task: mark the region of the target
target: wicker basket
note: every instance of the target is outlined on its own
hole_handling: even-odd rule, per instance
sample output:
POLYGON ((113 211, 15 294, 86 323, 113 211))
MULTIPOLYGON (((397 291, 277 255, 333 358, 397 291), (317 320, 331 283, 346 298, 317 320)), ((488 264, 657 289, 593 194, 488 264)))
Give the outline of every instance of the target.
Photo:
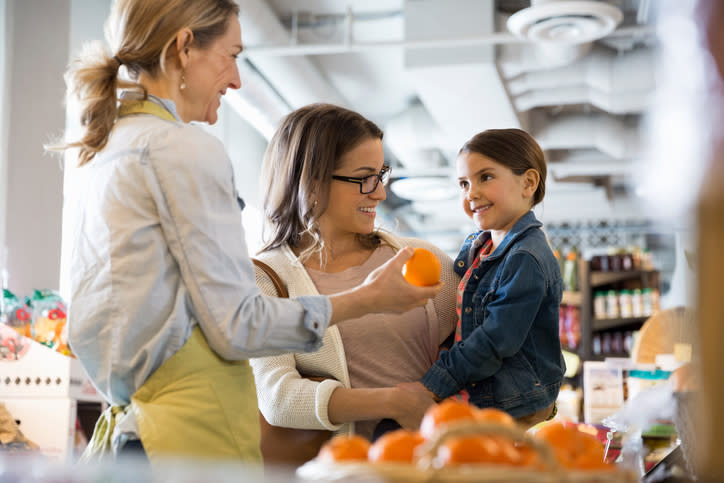
POLYGON ((697 475, 696 446, 696 434, 694 422, 694 418, 700 399, 700 392, 675 392, 674 397, 676 401, 676 410, 674 416, 674 422, 678 436, 681 442, 682 452, 686 461, 688 472, 693 475, 697 475))
POLYGON ((334 463, 315 459, 308 462, 297 469, 297 475, 300 479, 321 481, 380 482, 411 482, 415 483, 428 482, 453 483, 491 482, 515 482, 548 483, 568 482, 573 483, 634 483, 638 481, 635 475, 617 470, 607 471, 571 471, 560 468, 549 445, 543 441, 535 438, 522 429, 488 423, 467 422, 449 425, 418 449, 420 456, 418 464, 349 462, 334 463), (475 464, 450 467, 437 467, 434 458, 438 449, 448 438, 472 434, 500 435, 515 441, 524 443, 539 453, 545 469, 536 469, 488 464, 475 464))

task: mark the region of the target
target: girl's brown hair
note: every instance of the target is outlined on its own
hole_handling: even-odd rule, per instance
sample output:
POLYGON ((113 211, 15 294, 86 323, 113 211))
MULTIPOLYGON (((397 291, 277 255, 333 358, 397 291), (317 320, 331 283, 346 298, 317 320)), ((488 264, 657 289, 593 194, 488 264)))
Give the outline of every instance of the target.
POLYGON ((540 180, 532 201, 532 207, 543 201, 545 193, 545 185, 547 170, 544 153, 541 147, 531 135, 520 129, 490 129, 477 134, 465 143, 458 153, 477 153, 487 157, 509 168, 517 175, 523 175, 529 168, 539 172, 540 180))
POLYGON ((182 28, 188 28, 194 33, 193 41, 196 46, 203 49, 226 32, 231 18, 239 14, 239 6, 232 0, 115 0, 105 26, 105 35, 112 53, 108 53, 101 41, 88 43, 84 46, 79 57, 72 62, 65 75, 69 99, 77 99, 80 113, 81 134, 79 140, 47 146, 49 150, 61 151, 70 148, 79 147, 79 166, 86 164, 106 145, 112 127, 118 115, 118 89, 128 89, 142 92, 146 98, 145 88, 136 82, 141 71, 152 77, 165 73, 165 61, 168 50, 175 43, 176 35, 182 28), (121 79, 118 74, 121 63, 126 69, 131 80, 121 79))
MULTIPOLYGON (((335 105, 319 103, 306 106, 296 110, 285 117, 270 142, 264 156, 262 170, 262 186, 268 187, 264 200, 264 213, 272 235, 260 251, 264 252, 281 246, 286 243, 293 247, 304 246, 299 258, 305 260, 315 253, 323 254, 324 242, 319 231, 317 221, 328 205, 331 176, 338 167, 342 156, 367 139, 382 139, 383 133, 379 127, 356 112, 335 105)), ((363 246, 376 246, 380 240, 374 233, 367 236, 359 236, 363 246)))

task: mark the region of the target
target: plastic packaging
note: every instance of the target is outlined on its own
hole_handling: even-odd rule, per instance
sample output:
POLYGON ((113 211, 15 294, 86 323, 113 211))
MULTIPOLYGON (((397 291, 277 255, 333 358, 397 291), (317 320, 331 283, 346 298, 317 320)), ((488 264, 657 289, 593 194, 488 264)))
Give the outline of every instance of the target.
POLYGON ((31 325, 31 330, 33 338, 38 342, 61 352, 67 351, 67 340, 65 340, 66 308, 64 301, 57 292, 50 290, 35 290, 31 299, 31 303, 33 308, 33 321, 31 325))
POLYGON ((31 337, 31 330, 32 310, 27 306, 17 297, 7 289, 3 289, 2 306, 2 312, 0 315, 0 320, 24 336, 31 337))

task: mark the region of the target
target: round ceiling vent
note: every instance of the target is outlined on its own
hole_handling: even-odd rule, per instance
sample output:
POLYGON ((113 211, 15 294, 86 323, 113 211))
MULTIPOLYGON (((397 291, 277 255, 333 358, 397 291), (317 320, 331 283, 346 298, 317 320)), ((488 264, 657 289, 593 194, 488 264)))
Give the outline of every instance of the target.
POLYGON ((507 27, 510 32, 519 37, 536 42, 551 42, 569 44, 577 44, 590 42, 604 37, 613 31, 623 19, 623 14, 618 8, 612 5, 596 1, 583 1, 565 0, 537 4, 519 11, 512 15, 507 22, 507 27))

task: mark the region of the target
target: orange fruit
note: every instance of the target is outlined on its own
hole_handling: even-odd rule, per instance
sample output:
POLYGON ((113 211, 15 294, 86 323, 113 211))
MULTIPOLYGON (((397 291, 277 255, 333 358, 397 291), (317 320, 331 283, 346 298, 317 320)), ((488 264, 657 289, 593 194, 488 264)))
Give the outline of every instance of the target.
POLYGON ((417 432, 404 429, 400 429, 386 433, 379 438, 370 446, 368 453, 368 460, 372 462, 394 462, 413 463, 415 448, 425 441, 423 437, 417 432))
POLYGON ((438 404, 432 406, 427 410, 422 419, 420 427, 420 433, 425 439, 430 439, 441 426, 456 421, 475 420, 475 415, 477 408, 465 402, 451 399, 446 399, 438 404))
POLYGON ((527 445, 518 445, 517 449, 520 459, 517 466, 527 467, 540 468, 544 467, 540 456, 536 450, 527 445))
POLYGON ((336 435, 326 442, 320 449, 318 457, 320 460, 332 462, 343 461, 366 461, 368 452, 370 445, 369 441, 363 437, 358 435, 336 435))
POLYGON ((475 413, 475 419, 481 422, 496 423, 505 426, 512 427, 516 426, 516 421, 511 415, 506 412, 496 408, 486 408, 478 409, 475 413))
POLYGON ((499 460, 500 449, 498 444, 494 438, 482 435, 470 435, 468 436, 452 437, 446 441, 438 448, 437 459, 441 465, 446 466, 462 464, 483 463, 497 463, 499 460))
POLYGON ((547 442, 552 448, 558 462, 565 467, 570 467, 571 463, 571 455, 577 451, 575 437, 570 430, 560 421, 552 421, 543 425, 536 431, 535 436, 547 442))
POLYGON ((557 459, 561 466, 571 469, 608 469, 610 465, 603 460, 604 454, 604 448, 603 443, 590 433, 590 429, 583 425, 568 424, 558 421, 553 421, 540 427, 534 436, 544 439, 552 446, 557 459))
POLYGON ((402 276, 410 283, 417 286, 428 286, 438 284, 441 274, 441 264, 437 257, 430 251, 424 248, 415 248, 413 254, 402 267, 402 276))

